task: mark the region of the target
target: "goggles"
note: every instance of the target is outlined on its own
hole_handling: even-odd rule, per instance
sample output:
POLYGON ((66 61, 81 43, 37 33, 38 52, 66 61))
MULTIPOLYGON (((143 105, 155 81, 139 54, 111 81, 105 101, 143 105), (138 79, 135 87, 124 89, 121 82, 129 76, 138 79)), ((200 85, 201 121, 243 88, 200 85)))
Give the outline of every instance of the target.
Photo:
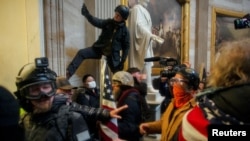
POLYGON ((46 82, 47 81, 43 82, 39 82, 33 83, 28 85, 23 88, 22 87, 21 93, 26 99, 33 100, 38 100, 44 98, 48 98, 54 95, 55 93, 56 88, 55 87, 53 84, 54 83, 50 81, 46 82), (51 90, 47 92, 41 91, 39 87, 45 87, 42 89, 51 89, 51 90))

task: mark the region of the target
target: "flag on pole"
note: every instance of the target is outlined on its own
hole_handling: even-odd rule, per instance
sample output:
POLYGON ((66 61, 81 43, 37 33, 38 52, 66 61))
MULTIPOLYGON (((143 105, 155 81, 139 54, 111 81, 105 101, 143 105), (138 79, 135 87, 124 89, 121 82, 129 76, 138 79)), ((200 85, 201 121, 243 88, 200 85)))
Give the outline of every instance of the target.
MULTIPOLYGON (((102 108, 111 110, 116 108, 116 106, 115 102, 113 98, 112 91, 111 81, 109 76, 108 67, 105 59, 101 59, 103 60, 101 72, 101 90, 102 92, 100 97, 101 105, 102 108)), ((101 123, 100 128, 100 136, 102 141, 112 141, 112 139, 117 139, 118 137, 118 128, 117 119, 111 119, 110 121, 105 123, 101 123)))

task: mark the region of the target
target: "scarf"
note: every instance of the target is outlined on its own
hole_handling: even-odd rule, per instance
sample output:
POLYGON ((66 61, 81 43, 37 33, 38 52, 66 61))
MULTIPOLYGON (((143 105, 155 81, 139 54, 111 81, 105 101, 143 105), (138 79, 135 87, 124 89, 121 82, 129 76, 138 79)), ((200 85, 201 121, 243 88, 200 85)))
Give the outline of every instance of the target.
POLYGON ((178 85, 174 85, 173 87, 174 103, 175 107, 178 108, 182 106, 186 103, 191 99, 194 97, 189 93, 186 92, 185 88, 181 87, 183 86, 178 85))

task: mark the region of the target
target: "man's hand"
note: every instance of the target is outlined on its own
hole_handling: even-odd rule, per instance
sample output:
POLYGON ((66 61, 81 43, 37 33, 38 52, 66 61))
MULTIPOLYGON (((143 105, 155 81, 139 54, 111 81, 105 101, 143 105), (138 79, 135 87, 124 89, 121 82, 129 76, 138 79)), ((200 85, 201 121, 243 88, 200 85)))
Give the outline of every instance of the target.
POLYGON ((140 132, 142 135, 147 134, 147 129, 148 131, 149 125, 147 123, 144 123, 140 124, 139 128, 140 132))
POLYGON ((128 105, 123 105, 125 106, 122 106, 118 108, 111 111, 110 112, 110 116, 113 118, 121 119, 122 117, 118 115, 118 113, 128 108, 128 105))
POLYGON ((81 14, 84 16, 89 15, 89 12, 85 4, 84 3, 81 10, 81 14))

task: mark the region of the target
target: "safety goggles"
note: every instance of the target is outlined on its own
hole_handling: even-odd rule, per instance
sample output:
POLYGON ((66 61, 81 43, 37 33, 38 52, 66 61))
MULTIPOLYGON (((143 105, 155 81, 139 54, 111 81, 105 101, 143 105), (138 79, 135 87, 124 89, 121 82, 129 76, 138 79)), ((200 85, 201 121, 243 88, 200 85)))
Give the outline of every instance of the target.
POLYGON ((26 99, 33 100, 38 100, 44 98, 48 98, 54 95, 55 93, 55 87, 52 82, 41 82, 39 83, 33 83, 28 85, 21 90, 22 95, 24 95, 26 99))

